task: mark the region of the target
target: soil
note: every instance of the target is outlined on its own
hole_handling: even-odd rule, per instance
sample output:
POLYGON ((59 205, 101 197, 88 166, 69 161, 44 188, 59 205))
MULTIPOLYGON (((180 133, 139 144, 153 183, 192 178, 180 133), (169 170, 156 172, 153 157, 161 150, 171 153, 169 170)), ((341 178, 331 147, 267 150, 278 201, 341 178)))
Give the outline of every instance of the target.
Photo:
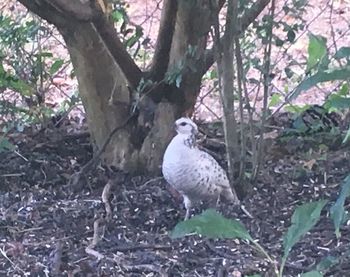
MULTIPOLYGON (((12 142, 18 146, 17 151, 7 151, 0 153, 0 276, 247 276, 259 273, 263 276, 273 276, 269 262, 244 241, 219 239, 210 240, 195 236, 172 240, 168 234, 184 217, 185 211, 180 200, 172 195, 162 177, 133 176, 109 171, 100 166, 86 176, 83 189, 74 193, 66 185, 71 175, 91 158, 92 150, 87 133, 69 134, 64 127, 47 129, 39 133, 28 130, 21 134, 12 135, 12 142), (107 214, 107 202, 111 205, 111 213, 107 214)), ((326 152, 288 150, 288 145, 275 145, 268 149, 266 161, 253 192, 241 202, 253 217, 249 217, 238 208, 223 203, 218 208, 226 217, 239 219, 271 255, 279 261, 282 254, 282 244, 283 234, 290 224, 290 217, 296 206, 309 201, 323 199, 329 200, 318 224, 293 249, 287 263, 284 276, 294 276, 312 269, 327 256, 339 257, 339 263, 327 270, 324 276, 350 276, 349 250, 350 242, 350 227, 346 223, 341 227, 341 239, 336 239, 333 225, 328 212, 330 206, 337 198, 341 182, 350 171, 349 148, 339 148, 326 152)), ((206 207, 200 206, 192 213, 196 214, 206 207)), ((224 153, 222 149, 216 153, 224 153)))

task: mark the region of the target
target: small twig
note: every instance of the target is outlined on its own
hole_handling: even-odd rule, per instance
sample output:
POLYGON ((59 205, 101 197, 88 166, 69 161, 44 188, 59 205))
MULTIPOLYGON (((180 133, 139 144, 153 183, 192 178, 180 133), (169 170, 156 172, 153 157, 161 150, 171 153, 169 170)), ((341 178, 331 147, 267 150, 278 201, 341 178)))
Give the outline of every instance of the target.
POLYGON ((23 176, 26 174, 24 173, 14 173, 10 174, 4 174, 0 175, 2 177, 18 177, 23 176))
POLYGON ((27 162, 30 161, 26 158, 16 150, 12 151, 24 160, 25 161, 27 162))
POLYGON ((102 193, 102 202, 104 203, 106 212, 106 221, 108 222, 112 217, 112 211, 111 206, 109 200, 109 199, 111 192, 112 180, 109 180, 105 186, 102 193))
POLYGON ((164 178, 162 177, 157 177, 153 178, 147 181, 142 185, 139 187, 140 191, 141 191, 145 188, 151 183, 162 180, 164 178))
POLYGON ((101 240, 102 236, 101 227, 102 229, 101 224, 104 223, 104 219, 103 218, 99 218, 95 220, 93 226, 94 231, 92 240, 89 246, 89 247, 94 248, 101 240))
POLYGON ((62 258, 63 246, 61 241, 58 241, 54 250, 53 251, 52 263, 51 269, 52 267, 51 272, 54 276, 55 275, 59 274, 62 261, 62 258))
POLYGON ((240 205, 241 210, 250 218, 253 219, 254 218, 245 207, 244 205, 240 205))
POLYGON ((95 257, 99 260, 103 259, 104 257, 105 259, 105 256, 92 248, 88 246, 88 247, 85 248, 85 252, 89 255, 91 255, 95 257))
POLYGON ((9 258, 4 250, 5 249, 0 248, 0 254, 7 260, 8 260, 15 270, 16 269, 18 269, 23 275, 27 274, 18 266, 9 258))
POLYGON ((113 250, 121 252, 135 251, 140 250, 152 249, 153 250, 170 250, 173 248, 169 245, 149 244, 141 244, 137 245, 134 245, 117 247, 113 248, 113 250))

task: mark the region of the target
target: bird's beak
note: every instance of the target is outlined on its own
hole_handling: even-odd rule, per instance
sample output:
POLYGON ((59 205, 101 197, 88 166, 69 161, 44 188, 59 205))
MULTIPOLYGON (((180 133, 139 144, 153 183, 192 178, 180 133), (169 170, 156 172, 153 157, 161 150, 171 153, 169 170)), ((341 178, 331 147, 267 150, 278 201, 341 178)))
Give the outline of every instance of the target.
POLYGON ((173 125, 173 130, 177 131, 177 126, 175 122, 173 125))

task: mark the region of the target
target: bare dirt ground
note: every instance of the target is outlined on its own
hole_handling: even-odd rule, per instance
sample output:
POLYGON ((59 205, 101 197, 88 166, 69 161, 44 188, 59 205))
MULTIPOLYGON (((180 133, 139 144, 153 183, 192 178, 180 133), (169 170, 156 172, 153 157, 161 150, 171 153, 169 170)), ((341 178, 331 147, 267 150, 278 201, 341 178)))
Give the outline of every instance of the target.
MULTIPOLYGON (((13 139, 18 144, 18 152, 0 152, 0 276, 242 276, 259 273, 267 277, 272 275, 266 260, 241 240, 205 240, 195 236, 171 241, 168 234, 184 216, 184 210, 180 203, 168 192, 165 182, 159 178, 152 179, 142 176, 129 176, 116 173, 108 200, 112 208, 112 218, 108 221, 101 220, 106 213, 105 205, 101 199, 102 191, 108 180, 106 172, 100 167, 87 176, 82 191, 72 192, 65 186, 71 174, 91 158, 92 151, 87 135, 68 135, 64 127, 60 129, 49 129, 35 136, 29 131, 13 139), (103 237, 93 248, 94 252, 89 248, 95 235, 103 237)), ((310 148, 308 144, 301 144, 299 150, 291 150, 286 146, 277 144, 268 151, 267 161, 259 177, 256 190, 242 201, 254 218, 250 219, 244 213, 224 203, 219 209, 228 217, 241 220, 253 236, 275 257, 280 257, 282 253, 281 245, 283 233, 290 224, 290 216, 297 205, 313 200, 326 199, 330 201, 327 210, 336 198, 340 188, 339 184, 350 171, 349 149, 336 146, 326 154, 327 159, 322 158, 325 154, 316 152, 306 155, 310 148)), ((342 236, 339 241, 335 238, 333 225, 325 209, 319 224, 292 250, 284 276, 293 276, 311 269, 327 255, 342 257, 338 265, 333 268, 324 276, 347 277, 350 273, 348 250, 350 245, 350 227, 346 224, 341 228, 342 236)), ((210 149, 222 154, 224 149, 210 149)), ((198 207, 196 213, 203 209, 198 207)))

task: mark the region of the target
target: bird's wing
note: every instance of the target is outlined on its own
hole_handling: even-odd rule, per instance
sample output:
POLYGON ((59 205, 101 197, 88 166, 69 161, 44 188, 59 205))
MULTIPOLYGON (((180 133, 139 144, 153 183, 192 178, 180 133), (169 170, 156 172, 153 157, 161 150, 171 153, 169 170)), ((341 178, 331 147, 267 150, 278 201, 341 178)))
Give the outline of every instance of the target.
POLYGON ((219 164, 211 155, 204 151, 200 151, 200 159, 203 164, 202 167, 203 167, 207 170, 210 175, 210 180, 213 184, 226 188, 230 187, 226 172, 225 171, 219 164))

